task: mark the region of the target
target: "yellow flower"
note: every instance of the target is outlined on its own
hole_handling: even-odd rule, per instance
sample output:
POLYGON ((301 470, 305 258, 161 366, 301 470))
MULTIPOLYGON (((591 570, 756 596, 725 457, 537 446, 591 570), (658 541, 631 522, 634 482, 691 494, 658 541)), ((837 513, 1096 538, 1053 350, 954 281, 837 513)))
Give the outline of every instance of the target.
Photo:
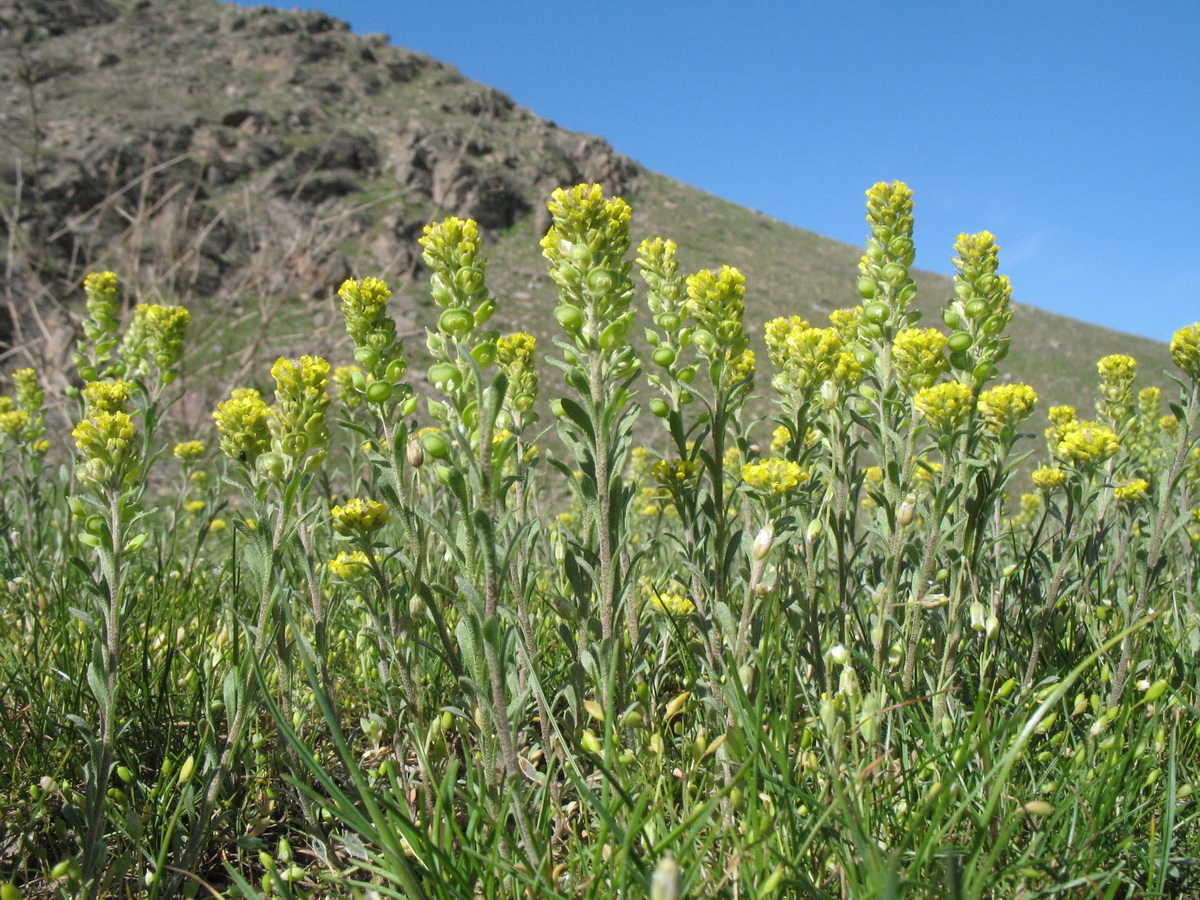
POLYGON ((1035 486, 1043 490, 1051 491, 1063 485, 1067 479, 1067 473, 1059 468, 1047 465, 1039 468, 1032 473, 1032 480, 1035 486))
POLYGON ((504 372, 508 380, 507 395, 511 400, 512 407, 519 412, 527 412, 533 407, 538 389, 538 378, 535 367, 536 353, 536 338, 528 333, 518 332, 500 337, 496 342, 496 359, 498 367, 504 372))
POLYGON ((745 464, 741 471, 743 480, 753 489, 776 495, 781 495, 793 489, 808 478, 808 474, 795 462, 772 457, 770 458, 745 464))
POLYGON ((1200 381, 1200 322, 1179 329, 1174 335, 1170 345, 1170 351, 1174 362, 1184 373, 1194 380, 1200 381))
POLYGON ((20 438, 29 422, 29 414, 24 410, 9 409, 8 411, 0 412, 0 435, 9 440, 14 441, 20 438))
POLYGON ((195 500, 185 503, 185 511, 192 513, 196 513, 202 511, 207 505, 204 500, 195 500))
POLYGON ((134 439, 136 431, 133 421, 127 413, 99 411, 78 423, 72 433, 83 461, 76 471, 81 482, 98 488, 113 487, 123 482, 128 484, 137 476, 138 468, 134 439))
POLYGON ((330 368, 329 364, 324 358, 305 355, 295 361, 280 357, 272 367, 271 373, 276 382, 275 403, 268 411, 268 425, 273 437, 279 443, 276 449, 291 457, 302 457, 308 450, 319 448, 330 439, 325 419, 330 399, 327 390, 330 368))
POLYGON ((389 521, 390 516, 385 505, 374 500, 357 498, 332 509, 333 527, 337 533, 346 536, 352 536, 379 530, 389 521))
MULTIPOLYGON (((702 270, 686 278, 687 298, 686 309, 696 321, 698 329, 715 337, 717 345, 740 352, 744 306, 745 279, 738 269, 723 265, 718 272, 702 270)), ((698 340, 697 348, 708 356, 706 348, 698 340)))
POLYGON ((1107 427, 1093 422, 1076 420, 1066 425, 1056 450, 1056 456, 1072 465, 1081 468, 1091 467, 1105 462, 1117 452, 1120 446, 1117 437, 1113 431, 1107 427))
POLYGON ((127 404, 132 385, 124 381, 119 380, 111 382, 92 381, 86 384, 82 390, 82 394, 85 401, 85 407, 89 415, 95 412, 115 412, 127 410, 127 404))
POLYGON ((995 386, 982 392, 978 401, 978 408, 993 432, 998 433, 1013 428, 1030 415, 1037 402, 1036 392, 1030 386, 1020 383, 995 386))
POLYGON ((694 462, 678 459, 665 459, 655 462, 651 469, 651 474, 653 478, 665 487, 681 484, 696 476, 697 468, 694 462))
POLYGON ((966 423, 974 405, 974 395, 970 386, 957 381, 949 381, 934 386, 921 389, 914 398, 914 405, 929 423, 931 428, 941 436, 948 437, 962 428, 966 423))
POLYGON ((199 439, 178 443, 173 449, 173 454, 176 459, 182 462, 192 462, 200 458, 203 454, 205 450, 205 445, 199 439))
POLYGON ((363 396, 354 385, 356 375, 361 376, 363 371, 357 366, 349 365, 334 368, 330 379, 335 389, 336 398, 348 409, 354 410, 363 404, 363 396))
POLYGON ((225 520, 220 518, 214 518, 209 524, 209 530, 211 533, 218 534, 226 530, 227 524, 225 520))
POLYGON ((937 328, 908 328, 897 333, 892 344, 892 360, 898 382, 907 393, 914 394, 925 388, 932 387, 946 368, 945 350, 947 339, 937 328))
POLYGON ((1148 482, 1142 478, 1137 478, 1117 487, 1114 492, 1115 497, 1119 502, 1132 503, 1145 499, 1150 486, 1148 482))
MULTIPOLYGON (((369 573, 370 560, 366 554, 360 550, 349 552, 342 552, 327 563, 327 568, 334 576, 344 580, 352 580, 369 573)), ((377 555, 374 561, 379 562, 379 558, 377 555)))
POLYGON ((340 308, 346 324, 346 330, 356 347, 367 347, 379 354, 390 348, 395 338, 395 322, 386 315, 386 308, 391 292, 385 282, 377 278, 367 277, 360 281, 351 278, 343 282, 339 289, 340 308))
POLYGON ((235 461, 244 463, 252 468, 260 455, 269 449, 271 439, 268 424, 268 408, 257 390, 246 388, 237 388, 232 391, 229 399, 218 404, 212 415, 218 431, 220 447, 225 454, 235 461))

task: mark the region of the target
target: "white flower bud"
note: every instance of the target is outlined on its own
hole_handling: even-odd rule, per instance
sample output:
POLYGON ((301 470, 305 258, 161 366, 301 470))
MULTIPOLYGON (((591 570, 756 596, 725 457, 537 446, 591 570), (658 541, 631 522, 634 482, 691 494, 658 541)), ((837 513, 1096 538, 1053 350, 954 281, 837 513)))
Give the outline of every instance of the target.
POLYGON ((851 657, 850 653, 842 644, 837 644, 830 649, 826 654, 827 658, 832 664, 844 666, 850 661, 851 657))
POLYGON ((753 543, 752 550, 753 559, 761 561, 765 559, 771 548, 775 535, 775 531, 773 525, 769 523, 760 530, 753 543))

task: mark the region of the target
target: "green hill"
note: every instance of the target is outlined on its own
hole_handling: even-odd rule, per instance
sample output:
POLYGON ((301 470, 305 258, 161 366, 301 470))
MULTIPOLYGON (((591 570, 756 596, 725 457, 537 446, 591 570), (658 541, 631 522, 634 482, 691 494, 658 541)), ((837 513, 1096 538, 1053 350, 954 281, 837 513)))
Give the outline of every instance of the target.
MULTIPOLYGON (((536 242, 548 223, 543 206, 553 187, 594 180, 632 202, 636 237, 671 236, 691 270, 728 262, 748 277, 747 314, 755 331, 767 318, 794 313, 820 323, 831 309, 856 303, 853 285, 859 250, 777 221, 644 169, 599 138, 567 132, 519 107, 508 97, 428 57, 391 46, 382 35, 352 35, 344 23, 322 14, 246 8, 204 0, 0 0, 0 203, 0 236, 9 250, 0 285, 9 315, 4 336, 14 360, 62 367, 73 339, 73 317, 84 273, 99 266, 119 272, 133 301, 161 297, 181 300, 194 310, 199 341, 190 365, 191 380, 216 394, 233 382, 265 378, 266 361, 281 353, 320 352, 342 361, 347 353, 333 299, 336 286, 348 275, 377 274, 392 283, 402 327, 417 335, 432 318, 416 239, 425 222, 451 213, 476 218, 485 230, 499 327, 551 337, 553 294, 536 242)), ((1169 359, 1164 345, 1018 305, 1011 326, 1014 347, 1004 376, 1031 382, 1046 402, 1092 407, 1096 358, 1118 350, 1138 357, 1145 378, 1160 383, 1169 359)), ((918 303, 930 323, 951 292, 948 279, 923 272, 918 303)), ((183 412, 198 423, 205 415, 199 404, 183 412)))

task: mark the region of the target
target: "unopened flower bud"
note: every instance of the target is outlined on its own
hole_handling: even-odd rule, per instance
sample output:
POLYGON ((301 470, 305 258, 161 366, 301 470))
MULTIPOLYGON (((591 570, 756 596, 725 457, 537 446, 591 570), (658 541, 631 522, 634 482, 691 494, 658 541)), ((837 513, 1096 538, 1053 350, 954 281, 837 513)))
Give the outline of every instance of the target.
POLYGON ((406 459, 409 465, 415 468, 420 468, 425 463, 425 451, 421 440, 414 437, 408 441, 406 448, 406 459))
POLYGON ((899 508, 897 512, 897 522, 900 527, 907 527, 913 520, 915 513, 915 495, 909 494, 899 508))
POLYGON ((768 523, 760 530, 753 543, 752 550, 753 559, 761 561, 766 558, 770 550, 774 540, 775 532, 773 525, 768 523))

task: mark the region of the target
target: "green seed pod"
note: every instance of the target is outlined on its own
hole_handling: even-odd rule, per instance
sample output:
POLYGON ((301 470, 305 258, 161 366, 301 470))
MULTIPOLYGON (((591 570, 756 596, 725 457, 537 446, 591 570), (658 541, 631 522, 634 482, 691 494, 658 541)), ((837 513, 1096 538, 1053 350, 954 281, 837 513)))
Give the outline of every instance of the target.
POLYGON ((673 333, 680 327, 681 321, 679 315, 672 313, 664 313, 654 317, 655 324, 665 332, 669 334, 673 333))
POLYGON ((554 316, 559 325, 570 334, 576 334, 583 328, 585 321, 584 312, 577 307, 570 304, 562 304, 554 309, 554 316))
POLYGON ((610 351, 617 347, 623 335, 618 323, 614 322, 603 329, 599 339, 599 343, 602 350, 610 351))
POLYGON ((688 384, 692 383, 698 371, 698 365, 692 365, 683 369, 678 372, 676 377, 681 383, 688 384))
POLYGON ((431 384, 443 390, 453 389, 461 383, 461 374, 457 366, 444 362, 433 365, 428 372, 428 379, 431 384))
POLYGON ((351 373, 351 381, 355 389, 361 392, 365 392, 367 384, 366 379, 361 370, 357 370, 351 373))
POLYGON ((875 297, 878 290, 878 285, 874 280, 866 276, 860 276, 857 280, 856 287, 860 295, 865 299, 869 300, 875 297))
POLYGON ((550 403, 551 412, 555 417, 560 419, 565 416, 565 411, 561 398, 553 398, 550 403))
POLYGON ((387 381, 372 382, 367 388, 366 393, 366 398, 370 403, 379 404, 383 403, 390 399, 394 390, 392 383, 387 381))
POLYGON ((285 461, 281 455, 273 451, 269 451, 260 455, 256 462, 256 469, 260 477, 272 482, 277 482, 282 479, 285 467, 285 461))
POLYGON ((960 324, 960 319, 958 313, 954 310, 950 308, 944 308, 941 313, 943 322, 951 329, 958 329, 960 324))
POLYGON ((863 317, 868 323, 879 324, 886 322, 890 314, 890 307, 885 303, 880 301, 876 301, 865 305, 863 312, 863 317))
POLYGON ((95 381, 99 374, 95 366, 86 365, 79 368, 79 375, 82 380, 86 382, 95 381))
POLYGON ((652 362, 661 367, 666 368, 670 366, 675 362, 676 354, 675 350, 668 346, 659 346, 651 355, 652 362))
POLYGON ((983 332, 989 337, 993 337, 1002 332, 1006 324, 1003 316, 999 315, 994 315, 984 321, 982 327, 983 332))
POLYGON ((863 368, 870 368, 876 363, 876 356, 871 350, 860 344, 856 344, 853 353, 856 360, 863 368))
POLYGON ((952 353, 960 353, 964 352, 971 347, 973 341, 972 336, 965 332, 959 331, 951 335, 947 341, 947 346, 952 353))
POLYGON ((105 530, 105 522, 102 516, 96 515, 92 515, 87 518, 84 524, 86 531, 91 534, 99 536, 103 534, 105 530))
POLYGON ((453 480, 454 470, 448 466, 440 465, 434 467, 435 476, 438 482, 444 486, 449 486, 453 480))
POLYGON ((881 273, 884 279, 893 286, 898 286, 906 280, 908 276, 908 270, 906 266, 897 262, 892 262, 883 266, 881 273))
POLYGON ((594 755, 600 755, 603 751, 599 740, 594 732, 590 729, 585 729, 581 737, 580 743, 583 748, 594 755))
POLYGON ((1164 695, 1167 689, 1168 685, 1167 681, 1163 679, 1158 679, 1145 691, 1144 698, 1146 702, 1155 702, 1164 695))
POLYGON ((965 353, 960 352, 950 354, 950 362, 952 367, 959 370, 962 370, 967 368, 969 364, 969 360, 965 353))
POLYGON ((489 321, 494 314, 496 307, 495 301, 490 298, 479 305, 476 309, 473 316, 476 327, 481 327, 489 321))
POLYGON ((449 307, 454 301, 454 296, 452 292, 443 281, 440 274, 435 274, 431 279, 431 293, 435 301, 440 307, 445 308, 449 307))
POLYGON ((621 277, 619 273, 607 268, 600 267, 592 270, 587 275, 586 282, 588 289, 594 293, 607 293, 615 290, 621 282, 621 277))
POLYGON ((394 382, 400 381, 405 375, 407 371, 407 365, 404 359, 397 358, 390 361, 387 366, 385 373, 387 380, 394 382))
POLYGON ((363 346, 364 347, 357 347, 354 352, 354 358, 362 367, 368 370, 372 370, 378 365, 380 357, 378 352, 371 348, 363 346))
POLYGON ((977 297, 968 301, 965 306, 965 311, 968 316, 974 319, 978 318, 986 314, 988 310, 988 304, 982 299, 977 297))
POLYGON ((458 287, 467 294, 474 294, 483 288, 484 284, 484 274, 480 269, 468 266, 459 269, 455 276, 455 281, 458 287))
POLYGON ((425 434, 421 437, 420 444, 424 451, 434 458, 443 460, 449 457, 451 450, 450 444, 442 434, 434 432, 430 432, 425 434))
POLYGON ((661 398, 657 397, 651 399, 648 404, 648 408, 656 417, 665 418, 669 415, 670 410, 668 404, 661 398))
POLYGON ((716 338, 708 331, 702 329, 698 329, 692 333, 692 340, 693 344, 700 353, 707 356, 713 352, 716 344, 716 338))
POLYGON ((471 356, 481 368, 489 366, 495 360, 497 349, 495 343, 490 341, 485 341, 475 346, 471 351, 471 356))
POLYGON ((985 381, 993 375, 995 371, 995 367, 990 361, 984 360, 977 364, 973 370, 972 374, 977 383, 981 383, 985 381))
POLYGON ((439 317, 438 328, 442 331, 455 337, 462 337, 471 331, 475 326, 474 317, 469 310, 458 308, 445 309, 439 317))

